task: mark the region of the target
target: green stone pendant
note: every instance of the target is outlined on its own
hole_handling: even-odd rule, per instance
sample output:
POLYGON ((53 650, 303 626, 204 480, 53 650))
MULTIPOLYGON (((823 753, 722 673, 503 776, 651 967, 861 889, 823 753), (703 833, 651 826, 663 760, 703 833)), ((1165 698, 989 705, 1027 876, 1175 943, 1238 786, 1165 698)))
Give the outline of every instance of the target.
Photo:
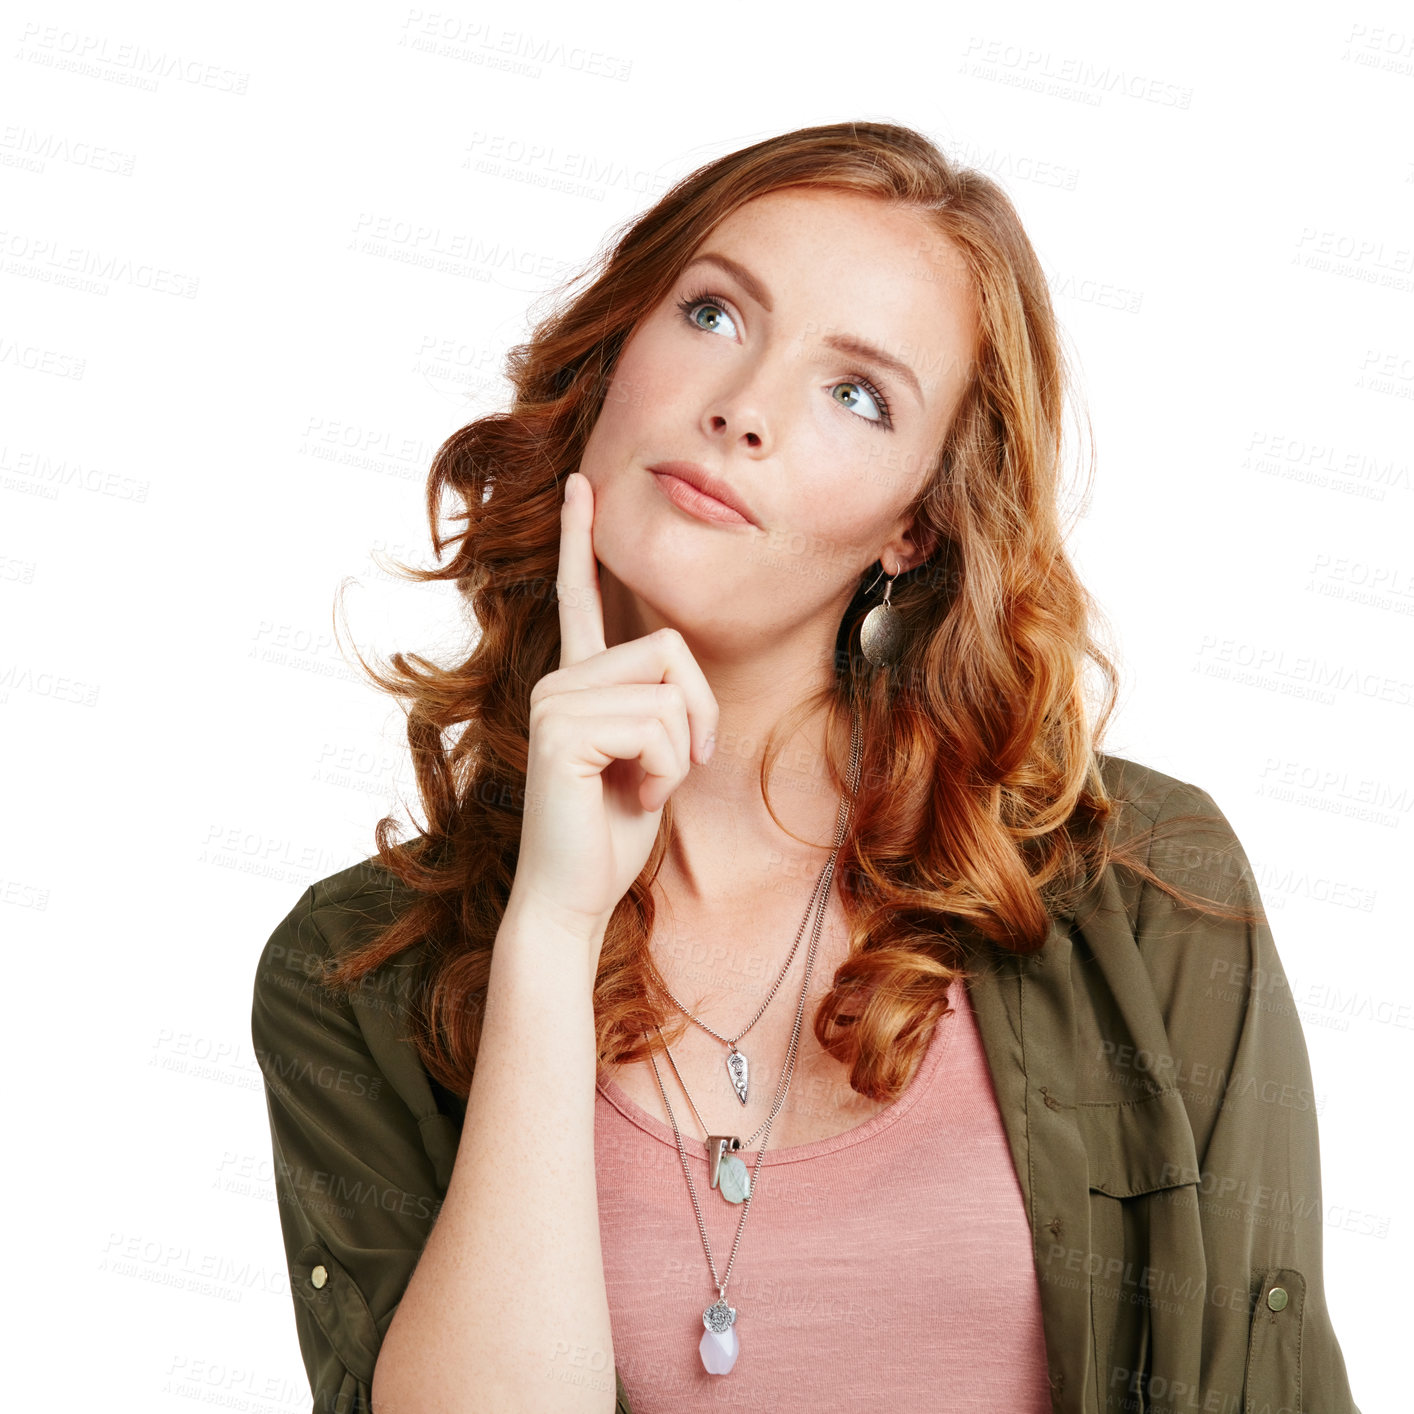
POLYGON ((710 1186, 717 1189, 727 1201, 738 1204, 746 1201, 750 1191, 750 1176, 745 1163, 734 1152, 741 1150, 741 1142, 738 1136, 712 1135, 707 1138, 710 1186))
POLYGON ((744 1203, 750 1192, 750 1176, 746 1164, 739 1158, 734 1155, 728 1155, 723 1157, 718 1176, 718 1189, 727 1201, 737 1204, 744 1203))

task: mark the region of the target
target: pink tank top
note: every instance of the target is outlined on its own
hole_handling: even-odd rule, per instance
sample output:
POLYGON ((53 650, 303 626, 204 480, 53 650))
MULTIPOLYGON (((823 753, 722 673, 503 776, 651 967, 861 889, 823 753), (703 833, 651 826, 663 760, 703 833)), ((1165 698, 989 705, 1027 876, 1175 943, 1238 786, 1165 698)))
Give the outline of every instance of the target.
MULTIPOLYGON (((596 1092, 596 1160, 601 1237, 616 1362, 635 1414, 715 1407, 776 1411, 882 1408, 1048 1414, 1051 1404, 1031 1231, 965 984, 953 979, 949 1013, 936 1025, 924 1061, 898 1101, 842 1135, 767 1153, 726 1296, 738 1312, 739 1356, 730 1374, 709 1376, 701 1362, 702 1310, 716 1298, 673 1132, 666 1119, 647 1113, 603 1076, 596 1092)), ((661 1067, 683 1136, 717 1271, 724 1273, 742 1212, 708 1186, 706 1150, 669 1068, 661 1067)), ((755 1169, 756 1152, 741 1155, 755 1169)))

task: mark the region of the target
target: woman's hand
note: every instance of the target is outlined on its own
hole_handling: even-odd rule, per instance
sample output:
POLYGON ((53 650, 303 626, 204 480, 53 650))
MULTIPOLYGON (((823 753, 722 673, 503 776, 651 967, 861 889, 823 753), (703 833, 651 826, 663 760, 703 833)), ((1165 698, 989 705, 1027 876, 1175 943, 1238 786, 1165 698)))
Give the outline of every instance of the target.
POLYGON ((594 496, 588 479, 576 472, 567 477, 556 584, 561 638, 560 666, 535 683, 530 695, 528 764, 520 850, 511 899, 597 948, 614 909, 644 866, 657 836, 663 805, 695 763, 706 762, 718 719, 718 703, 680 632, 669 628, 607 648, 592 536, 594 496))

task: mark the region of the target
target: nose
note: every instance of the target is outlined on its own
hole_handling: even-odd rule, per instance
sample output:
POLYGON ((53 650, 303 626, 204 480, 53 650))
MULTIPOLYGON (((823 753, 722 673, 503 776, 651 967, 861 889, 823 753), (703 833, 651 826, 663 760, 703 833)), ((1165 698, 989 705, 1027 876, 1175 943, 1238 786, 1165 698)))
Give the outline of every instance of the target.
MULTIPOLYGON (((739 418, 732 421, 743 423, 744 429, 741 435, 746 445, 753 448, 758 448, 763 444, 760 434, 749 426, 744 426, 745 420, 739 418)), ((719 436, 728 428, 729 420, 725 415, 715 414, 709 418, 709 424, 713 433, 719 436)))
POLYGON ((772 439, 773 418, 784 413, 785 391, 780 370, 770 371, 758 364, 750 368, 737 368, 736 375, 724 386, 720 384, 707 400, 704 421, 712 437, 743 448, 756 455, 768 450, 772 439))

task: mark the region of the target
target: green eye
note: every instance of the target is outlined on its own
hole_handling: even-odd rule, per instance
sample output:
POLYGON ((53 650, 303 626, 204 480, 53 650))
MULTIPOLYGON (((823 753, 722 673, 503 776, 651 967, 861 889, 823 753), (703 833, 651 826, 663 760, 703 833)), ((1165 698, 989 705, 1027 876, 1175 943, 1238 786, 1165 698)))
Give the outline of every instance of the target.
MULTIPOLYGON (((873 382, 857 374, 835 386, 831 393, 841 405, 872 426, 892 429, 891 408, 886 396, 873 382), (858 412, 856 405, 860 394, 874 407, 875 415, 871 416, 858 412), (836 396, 840 389, 852 390, 849 395, 852 401, 845 401, 836 396)), ((733 322, 723 299, 705 288, 677 301, 677 308, 690 326, 702 332, 717 332, 733 322), (719 317, 705 324, 699 317, 699 312, 706 310, 719 317)))
MULTIPOLYGON (((859 381, 847 381, 836 385, 834 390, 837 394, 841 389, 855 390, 855 396, 862 394, 876 410, 877 416, 865 420, 885 422, 888 420, 888 407, 883 395, 869 384, 861 380, 859 381)), ((854 411, 855 404, 846 402, 847 407, 854 411)))

